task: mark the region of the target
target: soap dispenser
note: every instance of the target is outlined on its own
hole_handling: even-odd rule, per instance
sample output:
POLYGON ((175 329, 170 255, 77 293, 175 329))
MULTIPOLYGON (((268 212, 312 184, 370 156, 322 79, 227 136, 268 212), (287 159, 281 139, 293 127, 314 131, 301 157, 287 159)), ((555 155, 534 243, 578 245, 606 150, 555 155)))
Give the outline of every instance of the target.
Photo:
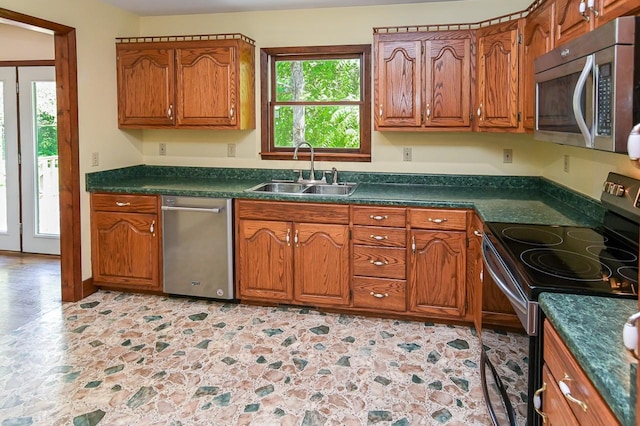
POLYGON ((627 143, 627 151, 630 159, 635 167, 640 168, 640 124, 636 124, 632 129, 629 135, 627 143))

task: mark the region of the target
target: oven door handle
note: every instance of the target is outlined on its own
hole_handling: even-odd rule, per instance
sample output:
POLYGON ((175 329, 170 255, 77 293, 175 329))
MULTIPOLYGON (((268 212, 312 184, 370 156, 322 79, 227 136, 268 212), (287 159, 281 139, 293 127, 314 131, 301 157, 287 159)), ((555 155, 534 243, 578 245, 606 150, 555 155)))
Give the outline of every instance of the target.
MULTIPOLYGON (((520 296, 515 293, 497 274, 492 266, 490 257, 497 262, 502 263, 495 250, 488 241, 483 241, 482 252, 484 263, 490 275, 496 284, 507 297, 510 301, 514 308, 524 315, 528 313, 526 301, 520 296), (487 251, 491 251, 491 253, 487 253, 487 251)), ((506 265, 502 264, 501 266, 503 270, 507 270, 506 265)))
MULTIPOLYGON (((582 93, 589 75, 592 71, 594 60, 594 56, 589 54, 586 58, 586 63, 578 79, 573 95, 573 99, 572 103, 574 115, 578 126, 584 138, 586 147, 593 148, 593 137, 580 108, 582 93)), ((588 113, 590 109, 586 112, 588 113)))

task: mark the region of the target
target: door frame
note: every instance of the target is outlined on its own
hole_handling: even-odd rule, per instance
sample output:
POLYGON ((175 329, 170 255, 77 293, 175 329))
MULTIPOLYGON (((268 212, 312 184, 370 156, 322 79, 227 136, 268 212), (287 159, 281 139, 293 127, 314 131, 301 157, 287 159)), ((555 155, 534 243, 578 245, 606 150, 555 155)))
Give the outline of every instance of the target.
POLYGON ((63 302, 76 302, 92 292, 94 287, 89 284, 85 295, 82 279, 81 250, 81 219, 80 196, 79 146, 78 105, 76 33, 75 28, 5 9, 0 7, 0 17, 14 22, 18 25, 28 29, 46 29, 54 32, 57 107, 58 111, 58 142, 60 217, 60 246, 61 292, 63 302))

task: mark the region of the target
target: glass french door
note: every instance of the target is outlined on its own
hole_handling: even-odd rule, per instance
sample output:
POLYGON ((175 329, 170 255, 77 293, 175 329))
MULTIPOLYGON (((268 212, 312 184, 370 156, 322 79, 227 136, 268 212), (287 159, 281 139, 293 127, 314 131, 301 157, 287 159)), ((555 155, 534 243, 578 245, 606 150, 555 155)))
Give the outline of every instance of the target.
POLYGON ((0 250, 20 251, 21 247, 20 232, 20 217, 18 157, 18 121, 16 95, 17 91, 16 77, 16 67, 0 67, 0 152, 1 156, 0 167, 0 250))
POLYGON ((14 85, 11 91, 3 90, 3 105, 8 105, 12 102, 20 107, 11 106, 7 107, 8 111, 15 111, 12 115, 4 114, 4 125, 5 133, 3 138, 6 196, 1 210, 5 210, 7 219, 6 237, 17 235, 18 243, 7 237, 7 245, 0 248, 32 253, 59 254, 59 196, 57 140, 57 116, 55 74, 55 67, 17 67, 18 94, 16 102, 15 90, 16 68, 2 68, 3 73, 6 69, 13 70, 13 79, 14 85), (20 234, 20 222, 22 226, 22 234, 20 234), (10 137, 8 129, 13 132, 10 137))

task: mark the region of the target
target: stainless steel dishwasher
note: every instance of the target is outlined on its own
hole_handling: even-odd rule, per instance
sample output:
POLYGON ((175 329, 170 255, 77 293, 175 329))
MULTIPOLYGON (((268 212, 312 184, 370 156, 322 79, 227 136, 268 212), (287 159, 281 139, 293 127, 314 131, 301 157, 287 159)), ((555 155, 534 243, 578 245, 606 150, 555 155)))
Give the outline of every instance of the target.
POLYGON ((163 287, 164 293, 221 299, 234 299, 233 285, 232 200, 200 197, 162 196, 163 254, 163 287))

